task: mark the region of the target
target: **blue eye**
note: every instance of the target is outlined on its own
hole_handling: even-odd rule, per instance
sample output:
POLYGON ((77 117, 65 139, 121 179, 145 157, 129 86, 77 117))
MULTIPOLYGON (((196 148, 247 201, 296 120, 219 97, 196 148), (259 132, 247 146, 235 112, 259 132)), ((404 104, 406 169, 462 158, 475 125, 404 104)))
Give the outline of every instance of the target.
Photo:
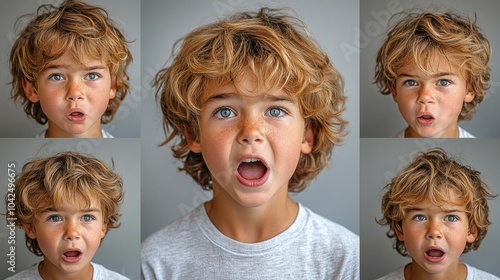
POLYGON ((442 79, 444 80, 439 80, 438 83, 439 86, 447 86, 451 85, 451 81, 447 80, 442 79))
POLYGON ((415 215, 413 218, 413 220, 418 221, 422 221, 426 220, 425 216, 423 215, 415 215))
POLYGON ((57 215, 52 215, 50 216, 49 216, 47 220, 53 222, 58 222, 62 221, 62 220, 61 216, 57 215))
POLYGON ((286 113, 283 109, 273 107, 275 108, 271 108, 266 112, 266 116, 275 117, 281 117, 285 115, 286 113))
POLYGON ((458 216, 454 215, 449 215, 445 217, 445 221, 451 222, 455 222, 459 220, 458 216))
POLYGON ((64 80, 63 76, 59 74, 53 74, 49 76, 49 80, 56 81, 60 81, 64 80))
POLYGON ((81 220, 85 222, 89 222, 95 219, 94 218, 92 215, 85 215, 83 216, 82 216, 81 220))
POLYGON ((414 80, 405 80, 403 84, 407 86, 417 86, 417 82, 414 80))
POLYGON ((235 116, 234 112, 231 109, 227 108, 220 108, 222 109, 218 109, 215 113, 215 117, 223 119, 230 118, 235 116))
POLYGON ((90 73, 88 74, 87 74, 86 78, 89 80, 94 81, 99 79, 101 77, 98 74, 94 73, 90 73))

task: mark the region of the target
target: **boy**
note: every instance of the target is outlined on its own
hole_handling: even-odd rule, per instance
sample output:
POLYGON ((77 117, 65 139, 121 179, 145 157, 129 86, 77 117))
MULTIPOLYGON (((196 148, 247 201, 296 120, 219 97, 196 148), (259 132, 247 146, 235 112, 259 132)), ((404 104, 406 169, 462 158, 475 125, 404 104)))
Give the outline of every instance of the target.
MULTIPOLYGON (((26 240, 26 244, 29 250, 38 256, 43 256, 43 261, 7 279, 129 279, 121 275, 107 269, 100 265, 91 262, 108 230, 119 227, 119 206, 123 200, 122 179, 98 159, 73 152, 63 152, 50 157, 35 159, 25 164, 22 169, 21 175, 17 178, 14 191, 15 203, 15 211, 8 211, 8 218, 15 219, 16 225, 24 228, 26 240)), ((7 201, 13 194, 9 192, 6 196, 7 201)))
POLYGON ((377 54, 375 73, 375 81, 382 94, 391 94, 408 126, 395 137, 410 138, 421 137, 434 138, 473 138, 475 137, 460 127, 457 122, 470 119, 483 99, 489 86, 490 70, 488 66, 491 50, 489 42, 472 20, 454 13, 409 13, 389 30, 387 37, 377 54))
POLYGON ((413 262, 379 279, 482 279, 498 279, 497 277, 466 264, 460 262, 460 256, 472 250, 477 250, 485 237, 490 223, 488 219, 489 210, 487 200, 494 197, 480 177, 481 173, 449 157, 444 150, 437 148, 420 154, 385 187, 386 191, 382 199, 382 206, 383 218, 377 221, 381 225, 386 225, 390 227, 387 233, 388 238, 394 238, 394 247, 402 256, 411 256, 413 262))
POLYGON ((343 80, 328 58, 313 42, 300 21, 277 10, 264 8, 257 12, 244 12, 194 30, 184 38, 170 66, 160 71, 155 78, 154 84, 164 117, 164 127, 167 133, 165 144, 175 139, 180 140, 172 147, 173 155, 184 163, 180 170, 187 172, 204 189, 213 191, 213 199, 203 204, 184 217, 147 238, 142 247, 142 275, 144 279, 359 279, 359 238, 346 229, 312 212, 306 207, 291 200, 287 192, 301 192, 328 162, 334 145, 339 144, 345 133, 346 121, 340 116, 344 110, 343 80))
POLYGON ((10 68, 12 76, 12 85, 11 98, 23 104, 25 113, 41 124, 48 124, 48 128, 36 137, 87 138, 113 138, 111 134, 101 129, 101 125, 111 122, 122 101, 129 90, 127 68, 132 58, 123 35, 115 26, 104 9, 75 0, 66 0, 58 7, 48 4, 43 5, 38 8, 36 15, 22 31, 12 47, 10 55, 10 68))

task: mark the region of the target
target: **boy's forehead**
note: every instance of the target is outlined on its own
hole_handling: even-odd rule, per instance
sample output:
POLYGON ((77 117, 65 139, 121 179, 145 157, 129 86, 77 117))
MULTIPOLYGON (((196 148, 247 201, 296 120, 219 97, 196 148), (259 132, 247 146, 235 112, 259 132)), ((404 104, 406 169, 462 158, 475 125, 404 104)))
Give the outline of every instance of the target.
POLYGON ((87 67, 91 65, 94 66, 101 66, 107 68, 107 64, 104 59, 99 57, 85 54, 76 54, 71 51, 67 51, 61 55, 47 62, 47 69, 53 66, 70 65, 77 65, 81 67, 87 67))
POLYGON ((422 209, 422 210, 434 208, 439 208, 445 211, 454 209, 457 210, 464 210, 465 208, 463 197, 461 197, 457 191, 453 189, 449 189, 444 193, 439 194, 441 195, 432 194, 428 194, 421 199, 413 203, 409 203, 406 205, 407 209, 422 209))
POLYGON ((282 88, 274 88, 259 81, 255 75, 251 73, 246 73, 248 74, 238 76, 233 79, 227 78, 212 79, 207 82, 202 95, 201 100, 202 105, 215 96, 222 95, 229 95, 238 97, 259 98, 269 96, 278 96, 284 99, 288 99, 292 101, 296 101, 295 97, 288 93, 282 88))
POLYGON ((408 55, 404 60, 401 67, 398 72, 398 75, 418 72, 422 72, 422 74, 430 76, 444 74, 450 74, 458 76, 463 76, 463 74, 459 64, 451 58, 444 55, 440 53, 434 52, 434 53, 427 55, 424 57, 416 58, 412 55, 408 55))
POLYGON ((92 209, 93 210, 102 211, 101 201, 97 197, 90 195, 87 197, 81 194, 71 194, 69 197, 49 198, 47 196, 41 204, 40 207, 42 211, 64 211, 68 210, 79 211, 92 209))

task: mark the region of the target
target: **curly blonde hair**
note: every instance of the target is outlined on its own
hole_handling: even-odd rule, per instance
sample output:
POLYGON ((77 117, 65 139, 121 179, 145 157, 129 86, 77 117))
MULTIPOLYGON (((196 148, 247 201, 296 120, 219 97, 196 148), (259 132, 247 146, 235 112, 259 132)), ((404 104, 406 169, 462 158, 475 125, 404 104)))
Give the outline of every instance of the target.
MULTIPOLYGON (((16 218, 16 225, 21 227, 25 224, 29 224, 36 230, 34 223, 35 219, 44 211, 51 208, 59 209, 64 205, 71 204, 78 205, 82 198, 88 207, 93 199, 97 200, 103 215, 103 219, 108 229, 116 228, 120 226, 119 220, 120 216, 119 207, 123 200, 123 184, 122 179, 102 162, 96 158, 73 152, 62 152, 53 156, 35 159, 25 163, 15 185, 15 216, 9 218, 16 218)), ((27 248, 37 256, 43 255, 36 239, 32 239, 25 233, 27 248)))
POLYGON ((385 186, 386 191, 382 199, 381 206, 383 217, 376 221, 381 225, 390 226, 386 236, 394 240, 393 246, 402 256, 409 256, 404 243, 396 237, 396 231, 403 232, 402 222, 409 210, 416 205, 428 199, 435 205, 441 205, 445 203, 451 203, 450 190, 454 190, 458 195, 458 204, 464 206, 469 223, 469 228, 477 228, 477 237, 473 243, 467 243, 463 253, 478 249, 487 232, 490 222, 488 218, 489 210, 487 199, 491 199, 497 196, 491 194, 487 186, 480 178, 480 172, 448 156, 445 151, 439 148, 435 148, 426 152, 423 152, 414 158, 412 162, 406 167, 385 186))
POLYGON ((476 20, 451 12, 442 13, 416 12, 411 12, 396 14, 405 16, 394 24, 387 33, 387 37, 377 54, 375 72, 375 81, 381 93, 386 95, 395 90, 396 82, 400 69, 414 62, 417 67, 426 73, 432 72, 429 68, 429 61, 436 55, 445 58, 451 65, 455 65, 460 68, 467 82, 475 93, 474 99, 469 103, 464 102, 458 121, 471 119, 478 106, 484 98, 486 93, 490 86, 490 69, 488 65, 491 54, 490 43, 476 24, 476 20))
POLYGON ((45 124, 48 120, 41 107, 39 102, 34 103, 29 100, 23 88, 23 80, 36 86, 37 77, 47 68, 51 61, 56 60, 68 52, 78 61, 83 64, 84 59, 89 57, 100 60, 105 63, 111 73, 112 83, 116 88, 116 96, 109 101, 107 109, 101 118, 103 124, 111 122, 121 103, 129 91, 129 77, 127 73, 127 68, 131 61, 132 57, 124 37, 113 21, 109 18, 107 12, 102 8, 90 5, 74 0, 66 0, 58 7, 48 4, 41 5, 35 15, 29 14, 19 18, 16 25, 23 19, 27 17, 34 17, 21 32, 11 49, 10 58, 10 69, 12 76, 12 83, 11 97, 15 102, 19 101, 23 105, 25 113, 41 124, 45 124))
POLYGON ((188 147, 188 140, 198 140, 200 132, 199 123, 200 112, 203 106, 201 96, 210 81, 225 83, 234 81, 241 72, 249 71, 256 76, 261 89, 279 88, 296 97, 307 126, 315 132, 313 151, 309 154, 302 154, 296 171, 289 182, 289 192, 300 192, 324 167, 329 161, 333 147, 341 142, 347 123, 341 116, 345 108, 344 83, 340 73, 334 68, 326 54, 322 52, 308 33, 302 21, 275 9, 263 8, 256 12, 241 12, 212 24, 205 25, 193 31, 175 44, 170 66, 159 71, 154 80, 153 85, 156 89, 156 96, 162 110, 164 119, 163 126, 167 137, 161 146, 178 137, 179 141, 171 148, 175 157, 185 164, 179 169, 186 172, 205 189, 211 189, 211 176, 201 154, 191 152, 188 147), (176 53, 176 47, 182 43, 176 53))

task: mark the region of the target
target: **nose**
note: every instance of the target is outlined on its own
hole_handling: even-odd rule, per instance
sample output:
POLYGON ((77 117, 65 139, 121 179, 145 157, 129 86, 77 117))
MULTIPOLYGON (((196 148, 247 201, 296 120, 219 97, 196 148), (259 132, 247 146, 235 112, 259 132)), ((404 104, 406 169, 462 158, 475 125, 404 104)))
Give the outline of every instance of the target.
POLYGON ((441 223, 438 221, 429 220, 426 236, 427 239, 441 239, 443 236, 442 232, 441 223))
POLYGON ((247 145, 257 144, 263 142, 264 137, 263 136, 264 125, 257 116, 244 116, 240 123, 240 130, 238 136, 238 141, 240 144, 247 145))
POLYGON ((418 95, 417 103, 422 104, 429 104, 434 103, 435 99, 434 100, 434 95, 433 90, 431 86, 422 85, 419 90, 418 95))
POLYGON ((81 235, 80 234, 80 227, 76 221, 68 221, 65 225, 65 227, 64 240, 71 241, 80 239, 81 235))
POLYGON ((66 99, 67 101, 71 101, 75 102, 79 100, 83 100, 84 96, 83 91, 80 84, 78 82, 69 80, 71 81, 68 81, 66 99))

